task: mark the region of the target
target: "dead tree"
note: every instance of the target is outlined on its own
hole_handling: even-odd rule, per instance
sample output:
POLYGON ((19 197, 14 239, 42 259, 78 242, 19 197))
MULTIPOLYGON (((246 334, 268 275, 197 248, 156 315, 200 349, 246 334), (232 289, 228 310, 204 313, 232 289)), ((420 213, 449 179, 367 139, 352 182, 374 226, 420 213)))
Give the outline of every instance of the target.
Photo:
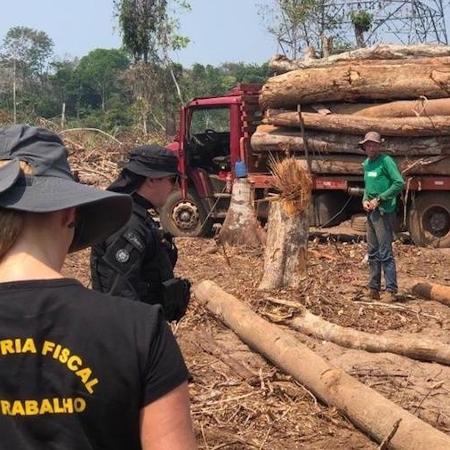
POLYGON ((259 290, 277 289, 285 287, 294 287, 298 286, 301 273, 305 272, 306 264, 306 257, 309 225, 306 211, 310 201, 312 183, 308 172, 302 168, 298 161, 293 158, 287 158, 279 162, 272 161, 271 168, 273 174, 275 187, 280 191, 279 197, 273 200, 270 206, 268 224, 268 231, 264 262, 264 274, 259 286, 259 290))

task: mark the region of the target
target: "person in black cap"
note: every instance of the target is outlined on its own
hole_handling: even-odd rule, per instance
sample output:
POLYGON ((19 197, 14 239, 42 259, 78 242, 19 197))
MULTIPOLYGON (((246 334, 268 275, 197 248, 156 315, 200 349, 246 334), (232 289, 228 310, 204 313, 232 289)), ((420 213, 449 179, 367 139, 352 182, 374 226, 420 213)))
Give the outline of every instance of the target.
POLYGON ((188 280, 175 278, 173 270, 177 260, 177 250, 170 236, 164 235, 148 212, 152 208, 158 209, 163 206, 174 187, 174 183, 178 174, 177 167, 178 161, 176 155, 162 147, 155 145, 139 147, 130 152, 128 162, 116 181, 108 187, 109 191, 131 194, 133 199, 133 215, 124 227, 101 243, 93 246, 91 254, 91 271, 93 288, 100 291, 152 304, 161 304, 167 321, 179 320, 185 314, 190 294, 190 284, 188 280))
POLYGON ((131 212, 131 199, 126 195, 98 190, 75 182, 67 161, 67 153, 59 137, 48 130, 21 125, 0 129, 0 422, 1 449, 141 449, 192 450, 196 448, 189 411, 187 384, 189 375, 176 342, 158 307, 112 297, 87 289, 75 280, 62 277, 61 269, 68 252, 84 248, 104 239, 127 222, 131 212))

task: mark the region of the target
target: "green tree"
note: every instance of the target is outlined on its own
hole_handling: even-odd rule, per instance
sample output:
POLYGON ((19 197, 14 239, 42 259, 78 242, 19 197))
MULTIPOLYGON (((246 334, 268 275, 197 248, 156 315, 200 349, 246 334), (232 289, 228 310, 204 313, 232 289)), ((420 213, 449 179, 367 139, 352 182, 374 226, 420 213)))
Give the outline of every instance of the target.
POLYGON ((53 41, 45 32, 26 27, 14 27, 9 29, 3 41, 2 50, 5 57, 16 61, 23 71, 25 75, 36 75, 41 76, 49 60, 53 53, 53 41))
POLYGON ((130 70, 128 79, 132 82, 136 110, 145 133, 147 129, 147 121, 150 115, 153 120, 168 129, 168 125, 174 121, 172 104, 177 97, 180 104, 184 101, 177 76, 181 74, 178 66, 172 63, 169 56, 169 51, 184 48, 188 43, 188 39, 177 34, 179 23, 169 6, 175 5, 179 11, 189 9, 189 4, 184 0, 172 0, 169 5, 169 0, 115 0, 115 5, 121 31, 124 48, 133 55, 135 65, 130 70), (156 109, 163 110, 164 119, 158 119, 156 109), (155 108, 155 98, 161 98, 159 108, 155 108))
POLYGON ((102 112, 106 110, 106 103, 108 99, 114 92, 119 90, 120 76, 129 66, 129 59, 123 51, 116 49, 97 49, 92 51, 81 59, 76 71, 76 73, 85 92, 90 92, 93 96, 97 96, 100 100, 102 112))

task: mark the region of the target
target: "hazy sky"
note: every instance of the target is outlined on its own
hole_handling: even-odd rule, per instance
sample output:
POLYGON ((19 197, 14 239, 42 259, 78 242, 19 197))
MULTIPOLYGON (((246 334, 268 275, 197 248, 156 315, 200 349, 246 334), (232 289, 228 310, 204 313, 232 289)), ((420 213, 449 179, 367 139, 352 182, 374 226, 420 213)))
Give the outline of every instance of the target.
MULTIPOLYGON (((264 30, 257 12, 257 0, 190 0, 192 10, 180 17, 182 29, 180 33, 187 36, 192 40, 187 49, 177 52, 173 59, 185 65, 190 65, 195 62, 217 65, 222 62, 237 61, 261 63, 267 61, 276 51, 275 41, 264 30)), ((1 9, 0 20, 0 38, 2 39, 9 28, 16 26, 26 26, 44 31, 54 40, 56 55, 83 56, 95 48, 112 48, 120 46, 120 37, 113 13, 113 0, 0 0, 1 9)))

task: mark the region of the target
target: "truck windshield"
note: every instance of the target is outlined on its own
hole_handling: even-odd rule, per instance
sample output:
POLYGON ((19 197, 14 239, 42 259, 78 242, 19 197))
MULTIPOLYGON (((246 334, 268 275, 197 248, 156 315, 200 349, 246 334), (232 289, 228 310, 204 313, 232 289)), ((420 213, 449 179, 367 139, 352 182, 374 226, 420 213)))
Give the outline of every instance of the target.
POLYGON ((229 108, 209 108, 207 109, 196 109, 192 111, 192 116, 190 130, 190 136, 204 133, 207 130, 213 130, 219 133, 227 133, 230 129, 229 108))

